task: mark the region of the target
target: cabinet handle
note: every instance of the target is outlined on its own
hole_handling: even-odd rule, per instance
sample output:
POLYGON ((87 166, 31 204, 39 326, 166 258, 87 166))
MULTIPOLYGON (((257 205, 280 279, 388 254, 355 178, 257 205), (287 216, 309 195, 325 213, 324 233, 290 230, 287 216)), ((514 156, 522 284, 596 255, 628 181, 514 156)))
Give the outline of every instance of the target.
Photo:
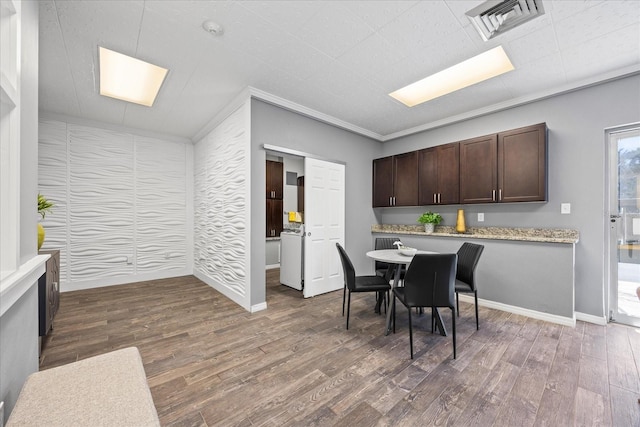
POLYGON ((501 201, 502 199, 502 191, 503 190, 499 189, 499 196, 498 200, 501 201))
POLYGON ((393 200, 393 205, 396 206, 396 198, 394 195, 393 200))
POLYGON ((441 193, 438 193, 438 204, 442 203, 441 202, 441 193))
POLYGON ((435 204, 437 203, 436 194, 435 192, 433 195, 433 203, 435 204))
POLYGON ((492 201, 496 201, 495 195, 496 197, 496 191, 494 190, 492 190, 492 201))

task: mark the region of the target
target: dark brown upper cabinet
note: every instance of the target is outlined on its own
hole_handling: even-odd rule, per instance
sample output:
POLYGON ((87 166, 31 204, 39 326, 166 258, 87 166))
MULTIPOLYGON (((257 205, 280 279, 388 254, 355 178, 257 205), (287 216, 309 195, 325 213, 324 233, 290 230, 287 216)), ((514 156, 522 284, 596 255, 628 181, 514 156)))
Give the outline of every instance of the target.
POLYGON ((460 203, 464 204, 477 203, 491 203, 497 201, 497 135, 494 134, 481 137, 474 138, 460 142, 460 203))
POLYGON ((451 143, 421 150, 418 153, 419 198, 419 206, 442 204, 459 204, 459 152, 460 148, 458 143, 451 143))
POLYGON ((418 151, 373 160, 373 207, 408 206, 414 206, 418 205, 418 151))
POLYGON ((498 198, 500 202, 516 202, 547 201, 547 132, 546 123, 540 124, 507 131, 498 134, 498 198))
POLYGON ((281 162, 272 161, 266 160, 266 199, 283 199, 283 163, 281 162))
POLYGON ((491 203, 547 201, 547 151, 546 124, 542 123, 460 142, 460 204, 491 203))

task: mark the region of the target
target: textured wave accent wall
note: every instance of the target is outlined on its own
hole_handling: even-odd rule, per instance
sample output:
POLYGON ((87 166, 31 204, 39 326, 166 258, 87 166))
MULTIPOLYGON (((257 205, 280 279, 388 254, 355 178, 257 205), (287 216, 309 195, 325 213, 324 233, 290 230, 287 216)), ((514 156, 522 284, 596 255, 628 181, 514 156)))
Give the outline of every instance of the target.
POLYGON ((249 122, 247 110, 249 106, 245 104, 202 140, 197 143, 194 150, 194 269, 215 282, 243 298, 248 294, 248 226, 247 219, 250 178, 250 157, 249 122))
POLYGON ((117 132, 74 125, 69 125, 69 223, 69 280, 74 281, 116 276, 132 275, 134 271, 133 261, 135 244, 134 232, 135 228, 134 203, 135 192, 134 171, 134 155, 133 136, 117 132))
POLYGON ((60 281, 65 283, 69 280, 67 274, 68 270, 67 235, 67 199, 68 193, 67 127, 65 123, 54 121, 41 121, 39 128, 38 163, 39 161, 38 180, 39 192, 55 205, 51 212, 41 222, 46 232, 45 240, 42 249, 60 249, 60 281))
POLYGON ((43 120, 40 124, 39 165, 39 190, 56 204, 54 211, 42 222, 48 232, 43 249, 61 249, 61 282, 66 283, 106 283, 135 281, 139 275, 170 276, 171 270, 183 273, 187 268, 188 231, 187 226, 187 148, 184 144, 96 128, 43 120))
POLYGON ((136 137, 136 222, 137 236, 136 264, 138 273, 183 268, 187 262, 187 243, 185 237, 187 233, 185 212, 187 208, 186 167, 186 149, 184 145, 150 138, 136 137))

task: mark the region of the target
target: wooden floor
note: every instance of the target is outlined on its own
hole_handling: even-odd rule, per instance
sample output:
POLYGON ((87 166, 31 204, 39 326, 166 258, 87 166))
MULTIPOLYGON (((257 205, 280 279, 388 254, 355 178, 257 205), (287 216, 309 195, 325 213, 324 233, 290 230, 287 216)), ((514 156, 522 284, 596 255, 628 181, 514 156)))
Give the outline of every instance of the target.
MULTIPOLYGON (((481 328, 476 332, 472 305, 462 303, 458 327, 458 358, 453 361, 451 338, 430 333, 430 315, 414 316, 415 359, 410 361, 406 310, 399 308, 396 335, 383 336, 384 317, 373 313, 374 295, 354 294, 350 330, 346 332, 341 311, 342 291, 304 300, 299 292, 278 284, 278 269, 267 271, 267 309, 252 315, 192 276, 61 294, 61 306, 41 357, 42 370, 127 346, 139 347, 162 425, 199 426, 287 426, 426 426, 430 425, 481 426, 640 426, 640 384, 638 370, 640 363, 640 330, 620 325, 600 326, 579 322, 574 329, 490 309, 480 308, 481 328)), ((449 310, 442 312, 446 325, 450 326, 449 310)))

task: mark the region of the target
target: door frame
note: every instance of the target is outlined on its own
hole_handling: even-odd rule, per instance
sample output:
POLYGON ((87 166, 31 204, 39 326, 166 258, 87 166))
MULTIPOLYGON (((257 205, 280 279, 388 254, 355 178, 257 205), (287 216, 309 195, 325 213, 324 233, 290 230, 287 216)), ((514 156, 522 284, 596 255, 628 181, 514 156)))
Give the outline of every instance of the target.
MULTIPOLYGON (((333 159, 311 153, 295 150, 285 147, 268 144, 262 144, 261 147, 265 152, 295 156, 303 158, 309 158, 322 161, 338 164, 345 166, 346 171, 346 162, 342 160, 333 159)), ((345 231, 346 229, 346 202, 343 206, 343 213, 345 220, 345 231)), ((266 296, 266 282, 264 283, 265 291, 265 298, 266 296)), ((345 174, 345 192, 346 190, 346 172, 345 174)))
MULTIPOLYGON (((607 322, 615 322, 618 309, 617 301, 618 285, 618 250, 617 241, 612 234, 612 215, 617 217, 618 212, 612 212, 613 207, 618 205, 618 193, 617 189, 618 183, 618 161, 617 150, 615 154, 611 144, 613 135, 627 132, 631 130, 640 128, 640 122, 623 125, 605 128, 604 148, 605 152, 605 210, 604 220, 605 260, 605 286, 603 290, 603 299, 607 322)), ((618 222, 616 222, 616 229, 618 226, 618 222)), ((619 221, 618 217, 615 221, 619 221)))

